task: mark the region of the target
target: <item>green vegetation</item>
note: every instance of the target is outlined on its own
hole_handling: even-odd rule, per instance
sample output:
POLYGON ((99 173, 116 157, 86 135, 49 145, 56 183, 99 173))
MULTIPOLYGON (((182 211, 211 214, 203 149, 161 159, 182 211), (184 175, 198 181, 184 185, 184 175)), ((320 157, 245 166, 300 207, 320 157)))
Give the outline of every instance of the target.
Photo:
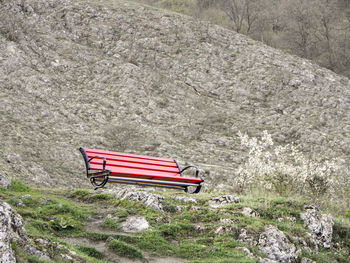
POLYGON ((103 253, 102 253, 94 248, 95 247, 87 246, 79 245, 81 246, 77 246, 76 249, 84 253, 85 254, 90 257, 93 257, 97 259, 103 259, 104 257, 103 253))
POLYGON ((108 247, 120 256, 130 258, 137 258, 142 259, 144 258, 141 252, 137 249, 121 241, 117 240, 112 240, 108 245, 108 247))
POLYGON ((122 227, 120 225, 115 219, 111 218, 106 218, 104 221, 104 225, 108 228, 116 230, 118 230, 122 227))

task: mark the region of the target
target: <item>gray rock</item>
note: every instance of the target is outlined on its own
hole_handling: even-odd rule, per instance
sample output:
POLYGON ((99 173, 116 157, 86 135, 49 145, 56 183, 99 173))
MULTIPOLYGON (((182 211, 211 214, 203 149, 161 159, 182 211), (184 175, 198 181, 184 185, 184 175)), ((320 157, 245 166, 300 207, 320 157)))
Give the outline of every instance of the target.
POLYGON ((16 262, 15 256, 14 252, 11 247, 11 242, 17 240, 23 240, 28 241, 28 238, 25 230, 24 230, 21 216, 16 213, 7 203, 0 201, 0 262, 5 263, 16 262))
POLYGON ((74 255, 74 253, 65 247, 55 242, 51 242, 48 238, 43 237, 35 239, 34 240, 28 237, 27 233, 23 226, 23 222, 21 216, 6 203, 1 201, 0 202, 0 263, 11 263, 16 261, 14 252, 11 247, 12 242, 19 246, 27 255, 34 255, 43 260, 49 261, 53 259, 56 253, 60 254, 64 260, 68 259, 75 262, 78 261, 79 257, 74 255))
POLYGON ((10 179, 7 177, 1 174, 0 175, 0 188, 3 188, 8 189, 10 187, 11 183, 10 179))
POLYGON ((304 222, 304 223, 312 233, 313 238, 316 244, 325 248, 331 248, 333 229, 334 222, 332 216, 328 214, 321 214, 321 212, 317 206, 310 205, 305 207, 305 212, 301 214, 301 218, 304 222))
POLYGON ((301 263, 314 263, 316 262, 308 258, 304 257, 301 259, 301 263))
POLYGON ((258 246, 263 252, 267 254, 269 259, 273 261, 273 262, 288 263, 296 262, 296 260, 301 251, 297 249, 297 248, 294 244, 290 242, 283 232, 279 230, 276 226, 270 225, 266 227, 264 232, 259 236, 258 246))
POLYGON ((244 207, 241 212, 243 215, 251 217, 258 217, 260 216, 259 213, 252 209, 248 207, 244 207))
POLYGON ((122 200, 127 200, 136 202, 140 202, 144 203, 146 207, 152 208, 158 210, 163 210, 163 207, 162 202, 164 199, 164 197, 139 189, 135 188, 134 189, 130 188, 125 188, 127 189, 122 189, 118 190, 112 189, 108 191, 109 193, 114 194, 117 199, 122 200))
POLYGON ((124 232, 137 232, 148 229, 149 228, 149 224, 145 218, 146 217, 136 216, 130 216, 132 217, 128 217, 126 221, 121 224, 124 232))
POLYGON ((225 196, 215 197, 210 199, 209 205, 213 208, 218 208, 231 203, 239 203, 240 201, 239 197, 234 196, 230 195, 223 195, 225 196))
POLYGON ((254 236, 245 229, 241 229, 241 231, 238 238, 240 239, 238 240, 248 245, 253 246, 257 245, 257 242, 254 236))

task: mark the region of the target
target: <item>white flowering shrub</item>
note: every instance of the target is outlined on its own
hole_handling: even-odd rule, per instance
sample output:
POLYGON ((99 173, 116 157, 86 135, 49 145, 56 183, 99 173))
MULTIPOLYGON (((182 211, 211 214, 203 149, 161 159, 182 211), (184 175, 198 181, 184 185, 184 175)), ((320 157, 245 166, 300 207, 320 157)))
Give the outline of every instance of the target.
POLYGON ((342 182, 338 182, 337 174, 339 167, 338 160, 330 160, 322 161, 312 160, 307 157, 293 145, 288 144, 284 146, 275 146, 271 136, 265 131, 260 139, 255 138, 251 138, 247 135, 239 132, 238 135, 242 146, 247 148, 248 152, 248 159, 238 169, 235 184, 240 192, 248 191, 254 189, 262 189, 268 191, 273 191, 282 195, 299 194, 309 194, 316 198, 323 195, 335 193, 339 188, 342 182))

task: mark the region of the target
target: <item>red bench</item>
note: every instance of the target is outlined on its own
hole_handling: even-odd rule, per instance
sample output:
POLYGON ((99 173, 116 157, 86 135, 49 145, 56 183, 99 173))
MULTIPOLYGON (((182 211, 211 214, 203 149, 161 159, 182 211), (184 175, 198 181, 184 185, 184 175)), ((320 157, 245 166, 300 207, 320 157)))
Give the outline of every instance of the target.
POLYGON ((196 188, 192 193, 198 193, 200 190, 202 185, 203 179, 199 177, 199 168, 193 165, 186 166, 185 168, 181 169, 177 161, 172 159, 163 158, 124 153, 114 152, 94 149, 82 148, 79 149, 83 156, 85 162, 87 175, 91 182, 96 188, 104 187, 107 182, 115 183, 134 184, 138 185, 162 187, 170 188, 181 189, 188 193, 188 188, 196 188), (190 168, 195 168, 195 177, 184 177, 182 172, 190 168))

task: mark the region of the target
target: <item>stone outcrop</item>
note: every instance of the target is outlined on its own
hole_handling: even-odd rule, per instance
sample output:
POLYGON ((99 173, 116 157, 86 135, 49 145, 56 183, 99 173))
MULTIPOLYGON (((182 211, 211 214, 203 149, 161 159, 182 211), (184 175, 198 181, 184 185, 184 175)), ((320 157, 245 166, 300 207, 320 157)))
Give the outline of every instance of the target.
POLYGON ((268 255, 268 259, 272 262, 287 263, 291 263, 296 262, 296 260, 301 251, 292 243, 288 239, 283 232, 279 230, 276 226, 270 225, 266 227, 264 232, 259 236, 258 246, 262 251, 268 255))
POLYGON ((117 190, 113 189, 105 192, 108 192, 115 195, 116 198, 120 200, 126 200, 144 203, 146 207, 147 207, 159 210, 163 210, 163 207, 162 202, 164 199, 164 197, 145 191, 141 189, 133 188, 122 188, 124 189, 117 190))
POLYGON ((242 242, 248 245, 253 246, 257 245, 257 243, 256 239, 253 234, 249 231, 243 228, 240 233, 238 238, 240 242, 242 242))
POLYGON ((244 207, 241 212, 244 215, 250 217, 258 217, 260 216, 259 213, 249 207, 244 207))
POLYGON ((325 248, 330 248, 332 243, 332 238, 334 221, 332 216, 327 214, 322 214, 318 207, 313 205, 309 205, 305 207, 306 212, 301 214, 301 218, 304 222, 304 223, 312 233, 314 240, 316 244, 325 248))
POLYGON ((122 230, 125 232, 137 232, 148 229, 150 225, 149 224, 145 217, 137 216, 130 216, 121 224, 122 226, 122 230))
POLYGON ((10 187, 11 183, 10 179, 7 177, 1 174, 0 175, 0 188, 3 188, 8 189, 10 187))
POLYGON ((16 257, 15 253, 12 249, 12 245, 14 244, 29 256, 33 255, 44 261, 56 259, 63 260, 66 262, 81 262, 81 259, 76 254, 76 253, 69 250, 65 247, 44 237, 33 239, 29 237, 23 226, 23 222, 22 217, 5 202, 0 201, 0 263, 11 263, 16 262, 16 257))
POLYGON ((11 241, 16 240, 23 240, 27 241, 28 238, 22 225, 22 218, 17 214, 14 211, 9 205, 5 203, 0 201, 0 262, 5 263, 16 262, 14 251, 11 248, 11 241))

